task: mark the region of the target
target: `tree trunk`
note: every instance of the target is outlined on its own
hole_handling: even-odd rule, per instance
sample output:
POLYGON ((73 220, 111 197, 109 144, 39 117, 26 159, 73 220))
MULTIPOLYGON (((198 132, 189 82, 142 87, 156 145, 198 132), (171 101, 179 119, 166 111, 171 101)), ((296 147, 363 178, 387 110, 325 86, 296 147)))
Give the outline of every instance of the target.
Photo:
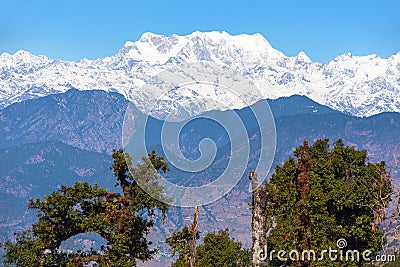
MULTIPOLYGON (((296 189, 298 193, 298 201, 297 205, 302 205, 308 196, 310 190, 309 181, 309 169, 311 161, 308 151, 309 148, 307 140, 304 140, 302 153, 298 157, 297 163, 296 178, 295 182, 296 184, 296 189)), ((303 214, 299 216, 299 222, 302 229, 298 236, 298 250, 302 251, 311 249, 311 242, 307 233, 310 226, 310 218, 308 214, 303 214)), ((306 260, 302 260, 297 262, 297 266, 305 267, 310 266, 310 262, 306 260)))
POLYGON ((253 241, 252 250, 252 261, 253 267, 262 267, 267 266, 267 253, 266 249, 267 245, 266 235, 267 231, 267 213, 266 206, 267 202, 265 189, 261 186, 259 182, 257 177, 257 173, 253 172, 249 172, 249 178, 252 184, 252 243, 253 241))
POLYGON ((196 206, 193 219, 190 225, 189 230, 193 235, 193 239, 189 240, 188 242, 189 248, 189 252, 186 256, 186 267, 194 267, 196 252, 196 246, 197 238, 196 238, 198 231, 198 220, 199 206, 196 206))

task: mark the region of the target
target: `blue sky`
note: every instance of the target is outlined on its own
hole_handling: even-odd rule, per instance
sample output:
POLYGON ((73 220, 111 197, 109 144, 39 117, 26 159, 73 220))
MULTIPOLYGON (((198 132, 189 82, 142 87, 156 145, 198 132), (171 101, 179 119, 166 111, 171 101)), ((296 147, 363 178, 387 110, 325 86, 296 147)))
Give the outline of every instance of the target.
POLYGON ((261 33, 277 49, 290 56, 295 55, 304 50, 313 61, 326 62, 343 53, 350 52, 357 56, 374 53, 382 57, 387 57, 400 51, 400 0, 377 1, 363 0, 307 1, 289 0, 239 1, 122 1, 118 0, 106 1, 71 0, 67 1, 43 0, 2 0, 0 4, 0 54, 4 52, 13 53, 21 49, 26 50, 34 54, 43 54, 51 58, 77 61, 83 58, 93 59, 113 55, 127 40, 134 41, 140 38, 141 34, 148 31, 166 35, 176 34, 185 35, 197 30, 204 31, 226 31, 231 34, 251 33, 261 33))

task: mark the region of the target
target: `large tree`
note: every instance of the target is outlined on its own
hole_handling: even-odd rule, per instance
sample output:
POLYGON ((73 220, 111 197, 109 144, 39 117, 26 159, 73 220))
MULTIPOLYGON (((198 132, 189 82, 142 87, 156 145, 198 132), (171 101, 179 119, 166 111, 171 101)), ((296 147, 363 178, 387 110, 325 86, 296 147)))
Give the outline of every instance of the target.
POLYGON ((122 150, 115 150, 112 156, 113 160, 112 169, 117 179, 116 186, 120 188, 122 192, 110 192, 106 189, 80 182, 70 187, 64 186, 43 199, 30 200, 28 208, 38 210, 38 222, 34 224, 31 229, 16 235, 16 242, 7 242, 2 245, 6 248, 5 261, 6 266, 51 266, 55 264, 59 266, 79 266, 92 261, 96 262, 101 266, 136 266, 136 260, 139 259, 144 261, 152 258, 156 250, 150 248, 150 242, 145 238, 154 224, 152 216, 157 214, 164 216, 168 208, 167 199, 163 199, 163 189, 157 182, 160 172, 167 172, 168 166, 164 160, 154 152, 143 158, 143 163, 132 168, 131 156, 122 150), (62 242, 79 234, 95 232, 103 238, 106 244, 101 251, 93 251, 68 253, 59 249, 62 242), (139 179, 143 179, 146 185, 145 190, 137 184, 139 179), (148 194, 148 190, 157 195, 157 200, 148 194))
MULTIPOLYGON (((264 187, 267 197, 267 213, 270 220, 270 229, 267 240, 267 258, 270 266, 360 266, 368 263, 363 258, 361 253, 367 250, 373 251, 368 257, 372 259, 382 248, 384 241, 383 232, 379 227, 383 220, 392 192, 391 180, 383 162, 377 163, 369 163, 366 150, 358 150, 353 147, 345 146, 340 139, 330 149, 329 140, 317 140, 310 148, 305 140, 303 146, 296 149, 294 153, 297 159, 290 158, 281 165, 277 166, 270 180, 264 187), (357 249, 360 253, 359 260, 346 260, 346 252, 357 249), (331 249, 339 252, 332 254, 332 258, 327 254, 321 255, 322 251, 331 249), (302 252, 316 251, 316 259, 306 254, 302 258, 302 252), (278 258, 278 253, 281 249, 287 253, 278 258), (344 256, 341 261, 339 254, 341 250, 344 256), (332 261, 334 255, 338 258, 332 261)), ((350 252, 348 259, 352 258, 350 252)))

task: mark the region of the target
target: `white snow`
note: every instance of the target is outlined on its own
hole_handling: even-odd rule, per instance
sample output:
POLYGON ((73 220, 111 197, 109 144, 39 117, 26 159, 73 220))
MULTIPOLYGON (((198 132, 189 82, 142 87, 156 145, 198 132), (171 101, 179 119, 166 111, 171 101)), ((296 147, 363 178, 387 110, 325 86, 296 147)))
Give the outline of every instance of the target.
MULTIPOLYGON (((116 90, 140 107, 148 106, 151 101, 155 103, 157 95, 142 88, 154 75, 163 70, 186 63, 209 62, 227 66, 241 73, 258 87, 263 98, 275 98, 297 94, 304 95, 320 103, 357 116, 368 116, 387 111, 400 112, 400 52, 387 58, 381 58, 377 55, 355 56, 348 53, 338 56, 330 62, 322 64, 313 61, 303 52, 294 57, 288 57, 272 47, 268 41, 260 34, 248 35, 231 35, 226 32, 197 32, 184 36, 174 35, 166 36, 145 32, 137 42, 127 41, 116 55, 94 60, 83 59, 77 63, 50 59, 44 56, 36 56, 21 50, 12 55, 6 53, 0 54, 0 109, 13 103, 54 93, 64 92, 72 88, 83 90, 101 89, 108 91, 116 90)), ((200 86, 188 91, 182 91, 182 97, 195 101, 194 105, 186 104, 186 108, 193 108, 189 111, 194 114, 217 107, 200 103, 202 100, 198 97, 207 95, 210 88, 200 86)), ((232 98, 232 108, 240 108, 242 104, 232 98)), ((216 70, 210 70, 214 76, 222 75, 216 70)), ((173 95, 167 96, 170 101, 174 101, 173 95)), ((159 110, 162 114, 162 105, 159 110)), ((214 91, 211 95, 216 96, 214 91)))

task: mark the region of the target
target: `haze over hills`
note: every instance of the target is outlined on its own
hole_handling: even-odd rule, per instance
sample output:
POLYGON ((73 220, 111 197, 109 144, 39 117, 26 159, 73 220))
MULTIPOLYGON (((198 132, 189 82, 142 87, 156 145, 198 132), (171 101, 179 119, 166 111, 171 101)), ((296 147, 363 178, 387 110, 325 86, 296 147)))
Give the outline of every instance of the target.
MULTIPOLYGON (((312 62, 302 51, 297 57, 288 57, 273 47, 260 34, 232 36, 225 32, 195 32, 186 36, 163 36, 145 32, 137 42, 128 42, 113 56, 92 60, 84 59, 78 62, 67 62, 51 59, 44 56, 36 56, 22 50, 12 55, 4 53, 0 56, 0 107, 6 107, 13 103, 56 93, 64 92, 72 88, 83 90, 99 89, 119 92, 143 111, 153 103, 158 103, 158 96, 142 87, 151 77, 163 70, 189 63, 199 62, 203 64, 208 62, 231 68, 250 80, 259 88, 261 98, 274 99, 284 96, 303 95, 319 103, 340 111, 357 116, 363 117, 385 112, 400 112, 400 52, 385 59, 375 55, 355 56, 348 54, 340 55, 330 62, 324 63, 312 62)), ((217 99, 219 92, 214 88, 193 88, 185 97, 193 100, 189 113, 198 114, 211 109, 223 109, 213 106, 203 105, 194 98, 197 94, 217 99)), ((161 111, 178 97, 170 91, 166 95, 168 102, 161 102, 161 111)), ((212 69, 212 75, 219 77, 224 74, 218 69, 212 69)), ((245 99, 248 103, 252 104, 261 99, 245 99)), ((230 108, 243 108, 243 104, 237 103, 230 108)), ((163 118, 162 114, 158 114, 158 118, 163 118)))
MULTIPOLYGON (((63 94, 52 95, 15 104, 0 110, 0 156, 0 170, 1 213, 8 216, 2 218, 1 233, 9 237, 13 230, 27 227, 35 217, 26 213, 26 202, 29 198, 43 195, 57 189, 57 185, 70 184, 78 180, 92 183, 102 181, 104 185, 113 188, 112 172, 108 170, 111 163, 110 149, 120 147, 121 127, 124 113, 128 102, 122 95, 100 91, 85 91, 71 90, 63 94)), ((305 138, 311 143, 320 138, 330 138, 332 142, 342 137, 346 145, 353 145, 360 149, 367 149, 372 162, 385 160, 395 180, 400 178, 396 160, 400 155, 400 113, 385 113, 365 118, 359 118, 344 114, 323 106, 303 96, 294 96, 268 101, 275 118, 278 139, 273 168, 293 154, 294 148, 300 145, 305 138)), ((210 120, 200 120, 186 127, 180 137, 182 151, 188 158, 196 158, 199 153, 199 141, 206 137, 214 139, 219 152, 212 166, 197 175, 190 175, 171 166, 169 177, 174 182, 190 186, 211 181, 225 168, 227 159, 230 155, 230 142, 222 128, 214 128, 210 120)), ((202 232, 206 232, 210 229, 232 228, 232 235, 250 245, 250 213, 247 205, 251 196, 248 190, 248 179, 244 176, 240 182, 228 195, 216 202, 203 207, 200 222, 202 232)), ((237 111, 240 117, 247 121, 247 132, 252 144, 250 160, 245 173, 254 169, 260 150, 259 145, 260 131, 252 120, 248 107, 237 111)), ((167 226, 155 229, 158 236, 164 236, 188 223, 184 218, 191 216, 192 210, 174 208, 168 213, 167 226)), ((156 136, 163 121, 154 119, 151 148, 163 155, 156 136)), ((234 155, 243 151, 233 151, 234 155)))
MULTIPOLYGON (((102 152, 111 153, 112 149, 121 147, 122 126, 125 113, 129 102, 121 95, 117 93, 109 93, 99 90, 82 91, 70 90, 65 93, 50 95, 17 103, 0 110, 0 148, 4 148, 22 144, 49 141, 56 141, 65 143, 81 149, 102 152)), ((267 101, 274 116, 278 117, 302 114, 306 113, 317 114, 336 112, 303 96, 292 96, 267 101)), ((249 129, 257 127, 257 122, 252 119, 250 106, 237 111, 249 129)), ((153 145, 161 143, 155 136, 161 131, 162 121, 151 119, 152 126, 157 132, 148 131, 149 137, 148 143, 153 145)), ((198 127, 196 132, 199 136, 195 140, 201 137, 200 132, 205 130, 198 127)))

